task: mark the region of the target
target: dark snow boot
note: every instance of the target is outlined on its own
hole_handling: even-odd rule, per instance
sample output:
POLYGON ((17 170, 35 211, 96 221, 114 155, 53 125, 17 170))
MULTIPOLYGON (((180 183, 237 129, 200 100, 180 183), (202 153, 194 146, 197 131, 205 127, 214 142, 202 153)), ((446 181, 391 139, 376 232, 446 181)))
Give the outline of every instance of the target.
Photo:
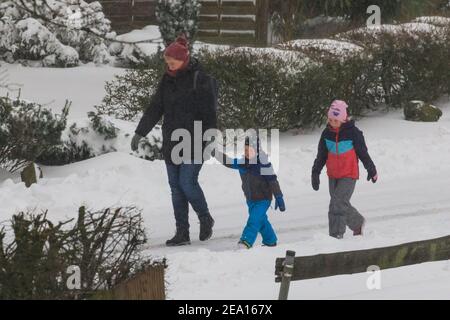
POLYGON ((213 232, 212 228, 213 228, 215 222, 213 218, 209 215, 205 217, 199 219, 200 221, 200 227, 199 240, 201 241, 205 241, 211 238, 213 232))
POLYGON ((175 236, 171 239, 166 241, 166 246, 172 247, 173 246, 178 246, 189 245, 191 244, 190 240, 189 231, 184 229, 177 229, 175 236))
POLYGON ((240 240, 238 243, 238 247, 244 249, 251 249, 252 246, 246 241, 244 240, 240 240))

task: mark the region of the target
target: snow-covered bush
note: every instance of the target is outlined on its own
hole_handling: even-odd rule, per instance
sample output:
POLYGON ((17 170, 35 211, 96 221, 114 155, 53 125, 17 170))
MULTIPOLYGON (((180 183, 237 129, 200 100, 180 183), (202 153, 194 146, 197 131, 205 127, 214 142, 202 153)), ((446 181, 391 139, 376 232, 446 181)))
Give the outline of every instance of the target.
MULTIPOLYGON (((119 151, 128 151, 132 135, 132 131, 128 122, 116 120, 110 117, 97 114, 93 112, 88 112, 88 118, 80 120, 69 125, 63 133, 61 143, 50 148, 36 160, 37 163, 47 165, 62 165, 81 161, 108 153, 119 151)), ((149 160, 162 159, 162 141, 161 134, 156 133, 160 130, 159 126, 155 131, 146 138, 141 141, 138 152, 134 155, 138 157, 149 160)))
POLYGON ((184 33, 189 40, 191 45, 193 44, 198 28, 198 23, 201 5, 199 0, 179 0, 177 1, 170 0, 166 1, 159 1, 156 10, 156 15, 159 27, 166 46, 175 40, 178 35, 184 33))
POLYGON ((0 57, 10 62, 17 60, 40 60, 44 66, 56 66, 65 67, 77 65, 80 60, 85 62, 106 63, 112 60, 108 50, 109 41, 105 41, 104 38, 111 39, 116 35, 110 31, 110 22, 103 14, 101 4, 97 2, 88 3, 82 0, 27 0, 23 1, 34 14, 25 9, 15 0, 8 0, 0 4, 0 57), (87 28, 93 32, 86 32, 87 28))
POLYGON ((102 37, 112 39, 115 37, 115 33, 111 31, 111 22, 104 16, 102 5, 97 1, 88 3, 84 1, 76 0, 59 0, 55 7, 58 16, 54 19, 55 25, 48 25, 49 28, 61 42, 74 48, 79 54, 82 61, 92 61, 98 64, 108 63, 112 58, 108 50, 109 41, 105 41, 102 37), (80 29, 89 28, 97 34, 103 36, 99 37, 80 29))
POLYGON ((141 29, 137 29, 125 34, 117 35, 116 40, 130 43, 114 42, 109 46, 110 53, 116 58, 115 63, 117 66, 131 68, 145 68, 149 65, 151 65, 155 54, 161 55, 164 46, 158 26, 150 25, 141 29))
POLYGON ((43 66, 52 66, 67 67, 76 66, 79 62, 79 56, 76 50, 69 46, 64 45, 45 27, 38 21, 31 18, 27 18, 16 23, 15 26, 18 33, 18 39, 20 39, 20 45, 12 51, 15 59, 39 60, 43 57, 43 66))
POLYGON ((66 126, 67 116, 69 108, 68 103, 63 109, 61 115, 54 115, 50 110, 45 108, 38 104, 17 99, 13 100, 7 97, 1 97, 0 102, 0 166, 12 172, 19 170, 31 162, 35 162, 39 156, 56 145, 60 144, 61 134, 66 126))

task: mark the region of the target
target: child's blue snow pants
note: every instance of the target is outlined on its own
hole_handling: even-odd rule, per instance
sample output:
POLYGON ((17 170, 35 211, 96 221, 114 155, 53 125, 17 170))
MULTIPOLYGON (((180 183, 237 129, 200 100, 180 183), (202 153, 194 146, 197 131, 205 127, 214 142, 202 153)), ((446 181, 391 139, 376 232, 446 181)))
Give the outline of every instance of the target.
POLYGON ((270 200, 262 200, 260 201, 247 201, 248 208, 249 212, 249 217, 241 238, 241 240, 245 241, 252 246, 255 243, 258 233, 261 233, 262 239, 263 244, 270 245, 277 243, 277 238, 275 232, 272 227, 268 219, 267 212, 270 206, 271 202, 270 200))

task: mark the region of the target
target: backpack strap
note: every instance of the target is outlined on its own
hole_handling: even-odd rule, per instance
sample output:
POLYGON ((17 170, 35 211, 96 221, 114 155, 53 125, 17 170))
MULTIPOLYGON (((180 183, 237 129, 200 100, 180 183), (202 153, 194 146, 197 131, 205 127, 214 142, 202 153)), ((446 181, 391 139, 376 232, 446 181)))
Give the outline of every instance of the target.
POLYGON ((199 70, 196 70, 194 73, 194 83, 193 88, 195 92, 197 89, 197 83, 199 72, 199 70))

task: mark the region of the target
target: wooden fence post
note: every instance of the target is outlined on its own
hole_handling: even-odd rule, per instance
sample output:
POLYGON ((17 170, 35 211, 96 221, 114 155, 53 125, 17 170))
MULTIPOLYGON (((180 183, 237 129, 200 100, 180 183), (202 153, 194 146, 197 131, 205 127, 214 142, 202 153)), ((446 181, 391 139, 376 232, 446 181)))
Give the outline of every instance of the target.
POLYGON ((255 33, 256 41, 257 45, 266 47, 268 45, 268 41, 269 17, 269 0, 257 0, 256 23, 256 28, 255 33))
POLYGON ((289 291, 290 283, 294 269, 295 251, 287 251, 283 269, 281 276, 282 277, 279 295, 279 300, 287 300, 289 291))
POLYGON ((38 177, 38 176, 36 173, 36 168, 34 163, 32 162, 26 166, 21 173, 21 177, 22 183, 23 181, 28 189, 32 184, 37 183, 38 177))

